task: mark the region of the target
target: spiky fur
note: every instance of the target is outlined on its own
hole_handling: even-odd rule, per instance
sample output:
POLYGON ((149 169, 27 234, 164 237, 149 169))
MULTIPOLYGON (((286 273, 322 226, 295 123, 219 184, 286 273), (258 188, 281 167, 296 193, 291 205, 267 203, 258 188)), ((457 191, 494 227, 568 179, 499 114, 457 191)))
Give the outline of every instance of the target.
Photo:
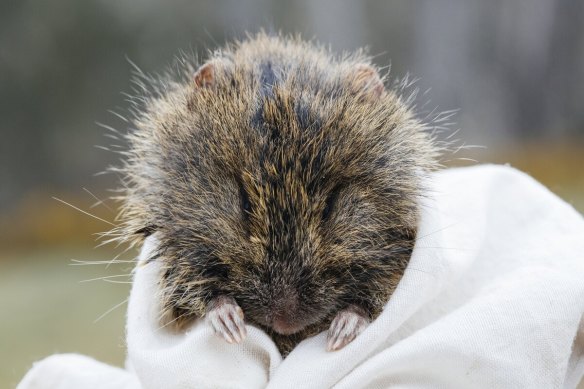
POLYGON ((436 167, 438 148, 397 91, 389 90, 373 99, 353 87, 355 68, 370 64, 370 58, 361 52, 336 57, 325 48, 294 38, 258 34, 213 53, 207 63, 213 63, 215 80, 211 87, 199 87, 193 81, 194 63, 185 63, 183 77, 177 80, 165 79, 159 92, 145 97, 145 106, 135 121, 135 129, 129 134, 130 148, 124 167, 124 203, 120 218, 122 225, 116 232, 124 240, 139 244, 146 235, 155 232, 161 244, 156 255, 164 270, 160 282, 161 300, 167 319, 181 325, 203 315, 210 300, 219 294, 233 297, 243 309, 247 320, 271 334, 282 352, 287 353, 298 341, 327 328, 336 312, 351 303, 361 307, 375 319, 397 285, 409 261, 416 234, 419 196, 423 195, 425 174, 436 167), (286 309, 306 328, 290 336, 276 334, 268 325, 273 312, 286 309))

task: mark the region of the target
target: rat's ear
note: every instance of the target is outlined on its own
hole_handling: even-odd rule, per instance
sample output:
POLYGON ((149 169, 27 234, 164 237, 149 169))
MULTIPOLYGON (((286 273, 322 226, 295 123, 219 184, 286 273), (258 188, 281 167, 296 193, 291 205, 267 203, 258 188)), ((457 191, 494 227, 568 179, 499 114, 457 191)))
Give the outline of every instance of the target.
POLYGON ((350 79, 354 92, 360 94, 364 94, 373 98, 379 98, 385 91, 384 85, 379 74, 375 68, 368 64, 358 64, 351 70, 350 79))
POLYGON ((194 76, 194 81, 197 87, 201 88, 204 87, 209 87, 214 85, 215 79, 215 65, 212 61, 201 66, 197 71, 194 76))

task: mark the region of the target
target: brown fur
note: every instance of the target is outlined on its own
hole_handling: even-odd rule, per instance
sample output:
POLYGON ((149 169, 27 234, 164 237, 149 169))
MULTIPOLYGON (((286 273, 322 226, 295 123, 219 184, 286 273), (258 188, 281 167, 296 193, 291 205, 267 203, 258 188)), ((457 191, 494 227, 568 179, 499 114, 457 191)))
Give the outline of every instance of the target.
POLYGON ((191 62, 184 63, 184 78, 177 81, 167 78, 159 83, 158 92, 145 96, 146 106, 137 115, 124 168, 124 206, 120 216, 122 227, 114 232, 124 240, 139 244, 145 236, 155 231, 161 244, 156 256, 165 269, 160 283, 161 301, 168 318, 182 325, 204 315, 209 301, 220 294, 233 297, 244 311, 246 321, 259 326, 269 333, 284 354, 290 351, 300 340, 326 329, 337 311, 351 304, 359 306, 374 320, 392 294, 409 261, 416 234, 419 198, 423 193, 424 175, 437 166, 435 142, 396 91, 386 90, 370 58, 361 52, 339 57, 312 43, 262 33, 215 52, 197 74, 191 62), (279 335, 270 328, 270 320, 279 313, 305 328, 294 335, 279 335))

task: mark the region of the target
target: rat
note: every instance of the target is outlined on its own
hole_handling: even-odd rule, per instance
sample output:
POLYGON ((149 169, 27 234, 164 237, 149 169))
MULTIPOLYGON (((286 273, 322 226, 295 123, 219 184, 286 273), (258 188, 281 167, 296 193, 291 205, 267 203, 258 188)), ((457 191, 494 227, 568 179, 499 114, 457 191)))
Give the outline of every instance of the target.
POLYGON ((159 292, 161 321, 180 329, 203 317, 218 335, 231 343, 240 343, 246 338, 246 324, 256 325, 270 335, 284 357, 303 339, 327 330, 327 351, 339 350, 355 339, 382 310, 398 284, 408 264, 415 243, 419 214, 419 198, 424 195, 424 179, 437 166, 438 146, 398 89, 386 87, 384 79, 363 50, 336 56, 330 49, 300 38, 258 33, 212 52, 204 63, 196 66, 196 60, 182 59, 180 72, 156 80, 145 76, 138 82, 145 87, 128 137, 129 145, 124 164, 118 170, 122 175, 120 226, 113 232, 122 240, 138 245, 148 236, 155 233, 159 244, 152 259, 162 264, 159 292))

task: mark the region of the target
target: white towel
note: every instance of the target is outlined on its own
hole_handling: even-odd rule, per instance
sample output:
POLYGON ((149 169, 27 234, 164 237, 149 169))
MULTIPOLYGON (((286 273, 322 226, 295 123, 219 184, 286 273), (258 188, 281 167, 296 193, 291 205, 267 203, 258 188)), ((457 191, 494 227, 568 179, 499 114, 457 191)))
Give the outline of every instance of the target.
MULTIPOLYGON (((259 329, 248 325, 248 338, 240 345, 231 345, 215 336, 202 319, 184 333, 173 333, 166 328, 159 329, 156 290, 159 268, 156 262, 137 265, 130 299, 127 324, 128 357, 126 370, 106 366, 81 355, 56 355, 35 364, 19 385, 19 389, 40 388, 323 388, 554 388, 576 388, 584 373, 584 220, 578 212, 526 175, 511 168, 499 166, 478 166, 437 172, 432 179, 432 194, 424 203, 418 238, 410 264, 401 282, 380 316, 350 344, 336 352, 325 352, 325 333, 305 340, 283 361, 270 338, 259 329)), ((143 247, 141 258, 146 258, 157 242, 153 236, 143 247)))

